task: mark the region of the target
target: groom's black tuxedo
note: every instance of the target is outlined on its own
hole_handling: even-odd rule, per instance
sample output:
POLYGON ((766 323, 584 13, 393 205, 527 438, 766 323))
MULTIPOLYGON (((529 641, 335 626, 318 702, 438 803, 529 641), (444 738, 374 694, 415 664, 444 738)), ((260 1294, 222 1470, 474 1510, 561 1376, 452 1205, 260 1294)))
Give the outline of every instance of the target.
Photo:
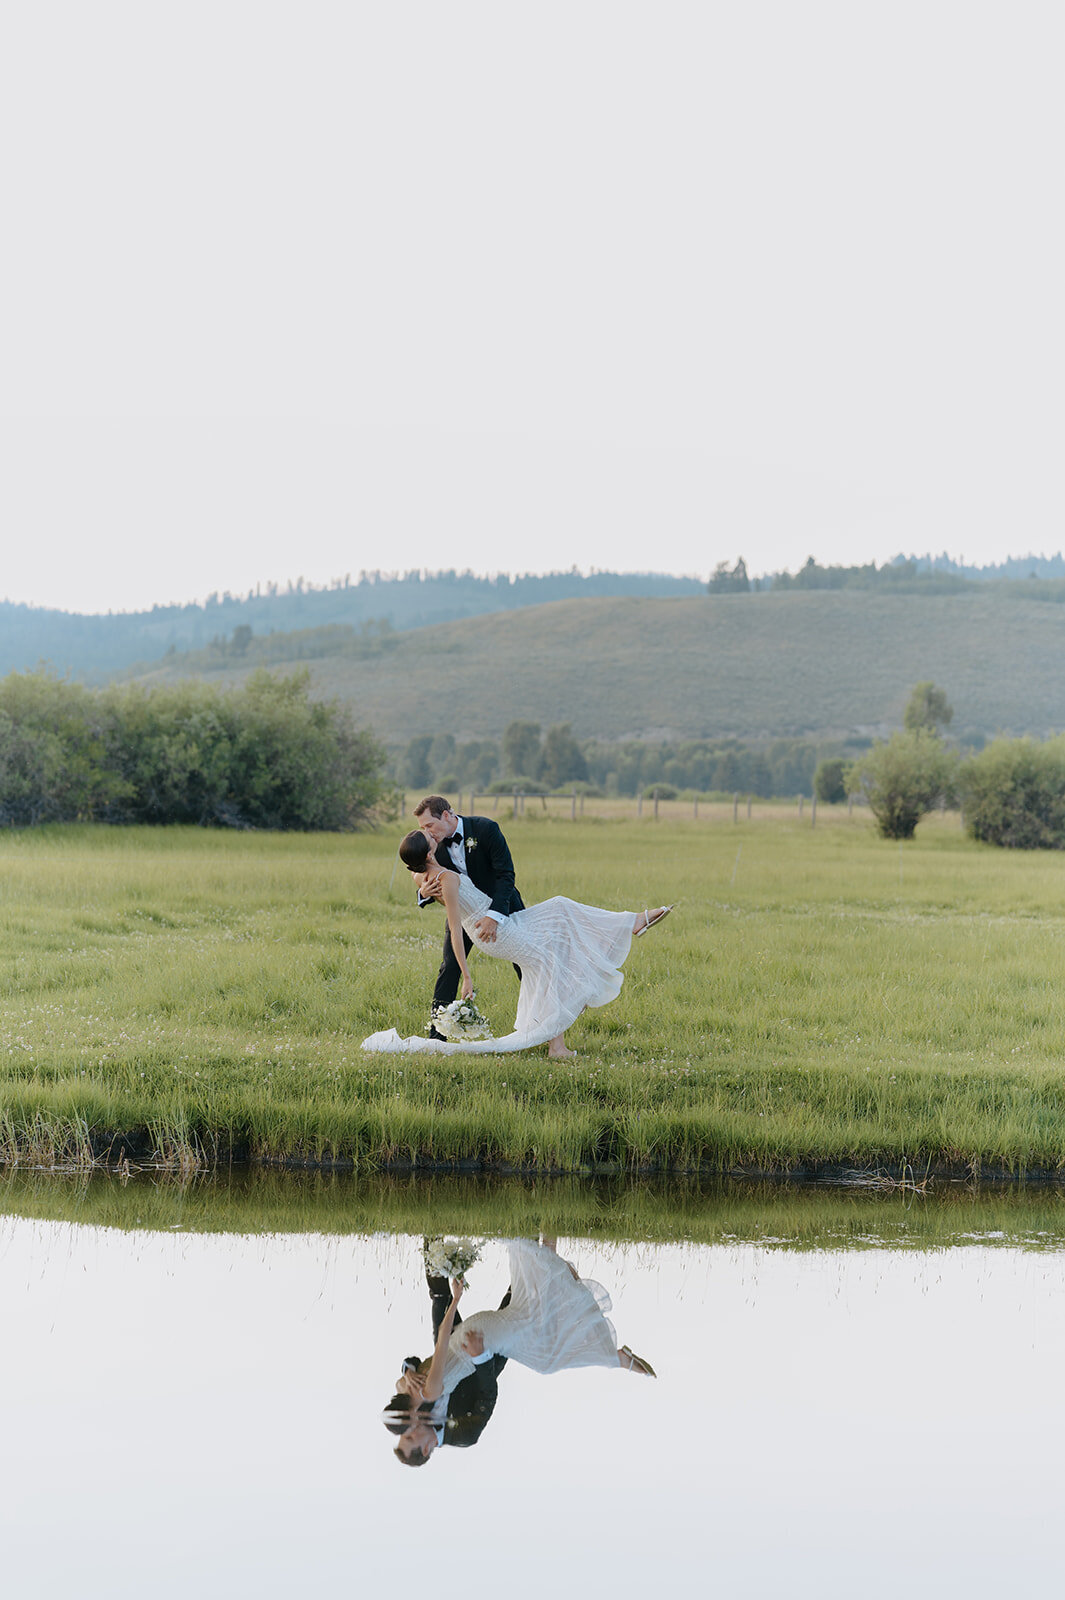
MULTIPOLYGON (((477 1365, 472 1374, 459 1381, 449 1397, 443 1443, 457 1447, 469 1447, 477 1442, 493 1413, 498 1395, 498 1378, 506 1364, 507 1357, 497 1355, 477 1365)), ((431 1301, 434 1348, 444 1314, 450 1301, 450 1286, 446 1278, 426 1274, 431 1301)), ((509 1288, 501 1303, 500 1310, 510 1303, 511 1294, 509 1288)), ((461 1325, 461 1314, 456 1311, 454 1327, 461 1325)))
MULTIPOLYGON (((460 817, 467 874, 475 886, 490 896, 491 909, 507 915, 525 908, 514 881, 515 869, 508 845, 498 824, 491 818, 473 815, 460 817)), ((451 946, 450 928, 445 931, 442 959, 433 996, 433 1007, 446 1006, 456 998, 462 974, 451 946)), ((442 844, 437 846, 436 859, 439 865, 451 869, 454 865, 448 848, 442 844)), ((472 946, 469 936, 463 933, 466 954, 472 946)))

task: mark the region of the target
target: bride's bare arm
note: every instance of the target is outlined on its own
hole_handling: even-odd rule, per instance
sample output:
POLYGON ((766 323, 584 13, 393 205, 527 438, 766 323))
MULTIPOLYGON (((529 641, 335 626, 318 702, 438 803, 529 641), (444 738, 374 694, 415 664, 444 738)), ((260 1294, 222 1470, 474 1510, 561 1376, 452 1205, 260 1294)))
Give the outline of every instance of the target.
POLYGON ((443 869, 439 875, 440 890, 448 919, 452 950, 463 976, 462 998, 474 993, 465 953, 465 946, 459 910, 458 879, 457 874, 443 869))
POLYGON ((441 1322, 436 1343, 424 1386, 423 1397, 425 1401, 436 1401, 443 1391, 443 1380, 449 1341, 453 1330, 456 1311, 463 1287, 460 1280, 453 1280, 452 1285, 452 1293, 450 1302, 441 1322))

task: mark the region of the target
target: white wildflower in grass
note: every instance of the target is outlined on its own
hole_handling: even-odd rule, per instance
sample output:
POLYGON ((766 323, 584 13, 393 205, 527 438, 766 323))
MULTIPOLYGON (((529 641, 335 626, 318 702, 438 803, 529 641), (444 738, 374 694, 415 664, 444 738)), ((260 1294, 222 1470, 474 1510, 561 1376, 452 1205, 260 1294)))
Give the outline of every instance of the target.
POLYGON ((465 1274, 480 1258, 480 1247, 468 1239, 446 1239, 441 1236, 426 1240, 423 1251, 426 1269, 430 1275, 450 1279, 458 1278, 465 1284, 465 1274))
POLYGON ((434 1008, 432 1019, 433 1026, 449 1041, 462 1041, 488 1039, 493 1037, 490 1024, 475 1005, 475 995, 465 999, 456 999, 447 1006, 434 1008))

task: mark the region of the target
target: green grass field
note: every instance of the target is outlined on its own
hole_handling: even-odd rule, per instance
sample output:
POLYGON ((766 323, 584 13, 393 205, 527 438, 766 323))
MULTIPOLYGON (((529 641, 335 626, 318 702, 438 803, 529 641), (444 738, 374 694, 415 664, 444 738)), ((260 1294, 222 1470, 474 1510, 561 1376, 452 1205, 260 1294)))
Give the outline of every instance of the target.
MULTIPOLYGON (((675 916, 632 949, 621 999, 572 1028, 575 1061, 549 1064, 545 1054, 441 1061, 362 1056, 360 1038, 382 1025, 422 1030, 442 936, 441 914, 415 911, 403 868, 392 879, 397 833, 298 836, 76 827, 0 836, 0 1152, 8 1162, 76 1164, 154 1151, 178 1167, 233 1154, 256 1161, 350 1162, 359 1166, 480 1163, 515 1169, 776 1171, 845 1166, 885 1172, 1057 1172, 1065 1166, 1065 1013, 1061 990, 1065 942, 1065 857, 1000 853, 965 840, 955 815, 928 820, 905 847, 876 840, 867 814, 820 811, 816 830, 791 809, 763 807, 733 826, 730 811, 653 821, 529 814, 506 824, 527 901, 558 892, 617 908, 677 900, 675 916)), ((517 984, 509 967, 475 957, 480 1002, 501 1033, 511 1024, 517 984)))

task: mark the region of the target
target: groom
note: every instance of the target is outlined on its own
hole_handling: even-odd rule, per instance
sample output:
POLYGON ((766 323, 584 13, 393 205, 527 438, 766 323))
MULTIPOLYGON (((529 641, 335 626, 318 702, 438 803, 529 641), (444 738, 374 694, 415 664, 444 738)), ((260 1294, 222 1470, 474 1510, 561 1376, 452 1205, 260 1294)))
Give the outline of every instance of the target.
MULTIPOLYGON (((494 1355, 477 1363, 472 1374, 460 1380, 449 1397, 442 1443, 463 1448, 476 1444, 493 1414, 498 1396, 498 1378, 508 1360, 505 1356, 494 1355)), ((448 1279, 432 1275, 426 1268, 426 1276, 430 1297, 434 1348, 450 1298, 451 1291, 448 1279)), ((508 1288, 500 1305, 501 1310, 510 1303, 512 1291, 508 1288)), ((461 1325, 461 1313, 456 1312, 454 1326, 461 1325)))
MULTIPOLYGON (((515 869, 503 832, 492 819, 482 816, 459 816, 451 810, 449 802, 442 796, 432 794, 421 801, 413 812, 418 825, 436 844, 435 857, 438 864, 468 876, 475 886, 490 896, 491 903, 476 925, 479 935, 488 942, 495 941, 497 924, 513 912, 525 909, 514 883, 515 869)), ((433 1009, 450 1004, 458 993, 461 972, 451 944, 450 928, 445 929, 442 959, 433 996, 433 1009)), ((469 953, 472 941, 463 930, 465 953, 469 953)), ((439 1039, 444 1037, 431 1025, 428 1037, 439 1039)), ((419 895, 419 907, 436 903, 419 895)), ((520 969, 514 966, 520 980, 520 969)))

